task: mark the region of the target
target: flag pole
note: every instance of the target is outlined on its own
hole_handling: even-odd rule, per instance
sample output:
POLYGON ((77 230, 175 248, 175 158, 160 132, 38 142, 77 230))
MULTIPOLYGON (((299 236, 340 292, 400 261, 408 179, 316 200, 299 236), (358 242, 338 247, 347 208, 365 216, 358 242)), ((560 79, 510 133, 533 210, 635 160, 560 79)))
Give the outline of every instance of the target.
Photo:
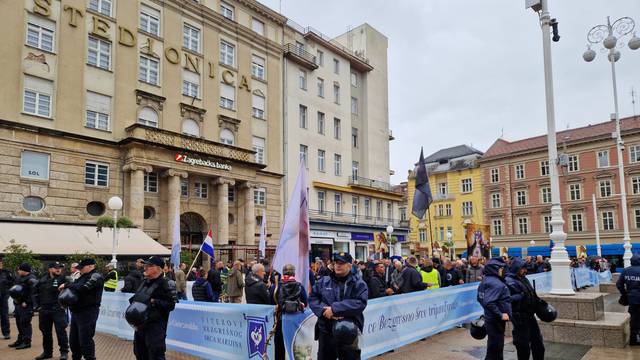
POLYGON ((196 256, 193 261, 191 265, 188 269, 189 273, 190 272, 198 258, 198 257, 202 251, 202 243, 201 245, 198 252, 197 252, 196 256))
POLYGON ((431 226, 430 207, 427 207, 427 216, 429 220, 428 223, 430 240, 431 252, 431 257, 433 257, 433 235, 431 227, 431 226))

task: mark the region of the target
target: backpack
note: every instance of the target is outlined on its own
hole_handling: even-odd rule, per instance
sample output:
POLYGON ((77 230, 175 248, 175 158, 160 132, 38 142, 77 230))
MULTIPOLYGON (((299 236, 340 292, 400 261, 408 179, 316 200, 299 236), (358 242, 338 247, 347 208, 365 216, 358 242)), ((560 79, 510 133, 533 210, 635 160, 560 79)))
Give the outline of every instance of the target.
POLYGON ((300 300, 301 288, 301 284, 298 282, 289 282, 283 284, 280 288, 279 304, 282 312, 285 313, 296 313, 302 311, 303 307, 300 300))

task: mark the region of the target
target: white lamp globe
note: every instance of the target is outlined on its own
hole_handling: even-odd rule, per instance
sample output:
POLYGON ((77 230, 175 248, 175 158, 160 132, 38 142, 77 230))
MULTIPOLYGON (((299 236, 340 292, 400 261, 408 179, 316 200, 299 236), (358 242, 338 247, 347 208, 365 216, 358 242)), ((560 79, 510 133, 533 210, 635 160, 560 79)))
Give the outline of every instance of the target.
POLYGON ((386 232, 390 234, 393 233, 394 229, 393 226, 389 225, 386 228, 386 232))
POLYGON ((612 49, 616 46, 617 42, 617 38, 615 36, 611 35, 608 36, 608 37, 604 39, 603 44, 603 46, 607 49, 612 49))
POLYGON ((628 47, 632 50, 636 50, 640 48, 640 38, 636 36, 635 32, 634 35, 628 42, 628 47))
POLYGON ((535 240, 532 239, 530 242, 530 245, 533 245, 531 246, 535 245, 535 240))
POLYGON ((620 59, 621 55, 620 51, 616 50, 613 53, 608 55, 608 58, 610 62, 616 62, 620 59))
POLYGON ((109 209, 114 210, 121 210, 123 205, 122 199, 121 198, 117 196, 112 196, 108 201, 108 205, 109 209))
POLYGON ((596 56, 596 52, 593 50, 589 48, 583 53, 583 57, 584 61, 589 62, 590 62, 594 60, 596 56))

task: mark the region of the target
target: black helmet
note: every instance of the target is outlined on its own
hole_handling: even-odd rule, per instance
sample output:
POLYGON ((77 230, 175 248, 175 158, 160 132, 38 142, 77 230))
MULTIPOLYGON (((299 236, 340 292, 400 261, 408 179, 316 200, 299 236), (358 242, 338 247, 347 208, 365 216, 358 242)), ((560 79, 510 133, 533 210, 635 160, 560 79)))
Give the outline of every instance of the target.
POLYGON ((536 314, 539 319, 544 322, 553 322, 557 317, 557 310, 550 304, 543 300, 540 300, 536 308, 536 314))
POLYGON ((484 320, 481 316, 481 318, 474 320, 470 323, 470 333, 473 338, 479 340, 481 340, 485 338, 487 334, 484 322, 484 320))
POLYGON ((143 325, 148 319, 149 311, 149 306, 146 304, 141 302, 133 301, 127 308, 125 312, 125 319, 132 327, 136 328, 143 325))
POLYGON ((12 299, 17 300, 21 299, 23 295, 24 289, 23 285, 17 284, 16 284, 9 289, 9 294, 12 299))
POLYGON ((71 289, 65 288, 58 296, 58 303, 62 306, 64 307, 68 307, 77 304, 79 300, 77 293, 71 289))
POLYGON ((359 333, 359 329, 353 321, 343 319, 341 320, 335 320, 333 327, 333 336, 334 340, 338 346, 345 345, 351 345, 355 342, 357 338, 359 333))

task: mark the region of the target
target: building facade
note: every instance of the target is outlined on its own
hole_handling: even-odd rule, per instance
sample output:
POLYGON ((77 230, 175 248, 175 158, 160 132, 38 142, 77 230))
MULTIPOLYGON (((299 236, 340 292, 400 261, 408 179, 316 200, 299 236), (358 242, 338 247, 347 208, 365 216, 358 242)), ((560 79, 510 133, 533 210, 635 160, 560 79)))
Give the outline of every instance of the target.
MULTIPOLYGON (((493 247, 527 247, 536 243, 541 246, 549 246, 551 196, 547 147, 547 139, 545 135, 511 142, 501 139, 496 140, 480 161, 482 176, 484 221, 491 226, 493 247)), ((602 244, 621 244, 623 236, 622 216, 619 192, 618 161, 615 140, 612 135, 615 131, 615 121, 610 121, 584 127, 557 132, 558 150, 564 160, 559 168, 561 205, 563 210, 564 230, 568 235, 566 245, 572 249, 576 245, 595 245, 595 228, 598 226, 602 244), (594 193, 596 200, 595 217, 592 202, 594 193)), ((640 117, 621 119, 622 136, 625 143, 624 162, 629 224, 632 241, 637 241, 640 231, 640 117)))
MULTIPOLYGON (((469 224, 481 224, 483 219, 482 192, 481 172, 477 160, 482 156, 482 152, 466 145, 460 145, 450 148, 442 149, 426 157, 424 161, 426 167, 433 200, 428 212, 423 219, 419 219, 410 213, 410 239, 413 250, 423 256, 431 253, 431 245, 434 249, 436 254, 444 247, 448 248, 453 253, 459 255, 466 251, 465 227, 469 224)), ((415 189, 415 172, 410 170, 408 180, 408 206, 412 206, 415 189)))
POLYGON ((39 220, 63 223, 94 223, 105 211, 107 200, 116 194, 124 200, 123 214, 161 244, 171 244, 172 234, 180 233, 183 246, 197 248, 209 228, 219 249, 244 246, 255 249, 258 225, 264 212, 268 218, 268 244, 277 245, 282 209, 282 51, 282 36, 285 18, 256 1, 103 0, 71 1, 26 0, 1 2, 0 81, 5 84, 0 90, 0 144, 2 148, 0 184, 0 218, 19 220, 39 220))
POLYGON ((393 236, 403 242, 408 231, 399 225, 399 207, 403 197, 390 186, 389 143, 392 138, 389 128, 387 74, 387 38, 369 25, 363 24, 334 39, 329 38, 313 28, 304 28, 290 21, 285 28, 284 51, 284 109, 285 197, 292 192, 300 161, 304 161, 309 172, 310 186, 310 214, 312 257, 327 257, 332 251, 350 251, 357 259, 365 260, 376 250, 371 246, 377 233, 385 232, 389 224, 394 228, 393 236))

